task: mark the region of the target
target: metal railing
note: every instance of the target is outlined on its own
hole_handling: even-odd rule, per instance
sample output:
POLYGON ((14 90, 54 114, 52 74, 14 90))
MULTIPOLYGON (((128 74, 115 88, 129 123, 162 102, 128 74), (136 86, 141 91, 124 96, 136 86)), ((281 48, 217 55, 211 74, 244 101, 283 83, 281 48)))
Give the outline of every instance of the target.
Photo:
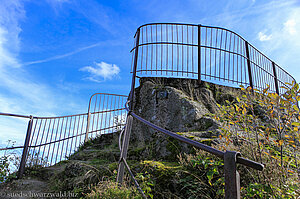
POLYGON ((204 150, 224 160, 225 186, 225 198, 232 199, 240 198, 240 178, 235 165, 239 163, 261 171, 265 167, 261 164, 247 159, 242 158, 239 152, 231 151, 222 152, 216 149, 176 134, 160 127, 140 117, 134 113, 134 94, 136 77, 169 77, 198 79, 199 83, 203 80, 210 82, 227 86, 237 87, 241 85, 246 86, 250 86, 254 89, 262 89, 269 85, 271 91, 281 94, 285 91, 280 86, 291 87, 285 83, 292 83, 296 82, 292 76, 259 51, 240 36, 232 31, 223 28, 199 25, 172 23, 154 23, 140 26, 134 36, 135 40, 134 48, 131 50, 132 54, 132 64, 131 68, 132 76, 132 80, 131 91, 129 97, 129 107, 126 108, 128 112, 126 126, 124 132, 120 158, 118 170, 117 181, 122 184, 126 167, 142 195, 145 196, 134 177, 126 161, 129 142, 133 118, 158 131, 195 147, 199 149, 204 150))
POLYGON ((280 87, 288 83, 296 82, 292 76, 249 43, 239 35, 232 31, 223 28, 217 27, 190 24, 168 23, 154 23, 140 26, 135 35, 135 44, 133 49, 131 50, 133 59, 136 59, 136 66, 132 66, 133 75, 140 76, 153 76, 173 77, 197 79, 219 84, 231 86, 250 86, 255 89, 261 89, 269 85, 271 91, 281 94, 285 91, 280 87))
POLYGON ((117 178, 117 182, 122 184, 123 180, 125 166, 126 166, 139 190, 144 197, 146 198, 144 194, 140 188, 137 182, 134 178, 126 161, 130 134, 132 123, 134 118, 160 133, 162 133, 177 140, 188 144, 195 147, 195 148, 203 150, 220 158, 224 160, 225 187, 225 199, 231 199, 240 198, 240 176, 237 170, 236 164, 238 163, 257 170, 262 171, 265 165, 242 157, 240 153, 235 151, 228 151, 224 152, 209 146, 187 138, 167 130, 152 123, 146 120, 134 113, 134 111, 130 110, 127 105, 131 101, 128 101, 125 106, 125 107, 128 112, 127 120, 122 145, 120 158, 117 178))
POLYGON ((28 118, 29 120, 24 146, 9 147, 0 149, 1 150, 9 150, 23 148, 22 158, 20 163, 18 176, 21 177, 24 172, 25 167, 36 166, 50 166, 64 160, 76 151, 81 144, 91 138, 104 134, 116 132, 122 129, 125 124, 125 112, 124 105, 128 96, 103 93, 97 93, 92 95, 89 102, 88 113, 55 117, 42 117, 28 116, 5 113, 0 113, 0 115, 5 116, 28 118))

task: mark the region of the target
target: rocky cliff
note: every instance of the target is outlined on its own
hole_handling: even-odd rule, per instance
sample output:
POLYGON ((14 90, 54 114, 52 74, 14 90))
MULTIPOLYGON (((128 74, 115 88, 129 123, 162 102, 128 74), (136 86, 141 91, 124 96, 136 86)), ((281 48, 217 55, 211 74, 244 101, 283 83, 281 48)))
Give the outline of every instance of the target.
MULTIPOLYGON (((135 89, 134 112, 143 118, 157 125, 166 129, 197 141, 207 143, 218 142, 219 126, 218 122, 209 117, 209 113, 216 113, 218 108, 217 103, 222 104, 227 100, 232 102, 240 92, 240 89, 222 86, 205 82, 200 83, 196 80, 186 79, 162 78, 141 78, 139 87, 135 89)), ((134 120, 132 131, 131 143, 134 147, 138 148, 140 152, 140 156, 153 157, 157 159, 165 159, 166 155, 174 157, 174 146, 176 146, 177 153, 190 151, 186 144, 179 143, 159 133, 136 120, 134 120)))

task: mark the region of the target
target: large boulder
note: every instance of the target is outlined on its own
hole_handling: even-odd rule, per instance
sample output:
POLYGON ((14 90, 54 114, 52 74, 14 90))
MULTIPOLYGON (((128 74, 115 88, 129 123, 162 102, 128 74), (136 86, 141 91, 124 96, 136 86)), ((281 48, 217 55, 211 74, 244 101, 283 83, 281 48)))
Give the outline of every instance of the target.
MULTIPOLYGON (((161 127, 189 138, 205 143, 218 142, 217 138, 219 133, 219 124, 208 115, 216 112, 218 108, 217 103, 221 103, 226 100, 234 100, 234 94, 238 92, 237 89, 230 88, 202 82, 199 84, 197 80, 164 78, 141 78, 139 87, 135 89, 134 112, 143 118, 161 127)), ((138 155, 152 157, 156 159, 165 159, 169 156, 174 159, 174 151, 181 152, 190 152, 191 148, 184 144, 169 138, 163 134, 157 132, 139 121, 134 120, 132 129, 131 140, 131 145, 139 149, 140 153, 138 155)))

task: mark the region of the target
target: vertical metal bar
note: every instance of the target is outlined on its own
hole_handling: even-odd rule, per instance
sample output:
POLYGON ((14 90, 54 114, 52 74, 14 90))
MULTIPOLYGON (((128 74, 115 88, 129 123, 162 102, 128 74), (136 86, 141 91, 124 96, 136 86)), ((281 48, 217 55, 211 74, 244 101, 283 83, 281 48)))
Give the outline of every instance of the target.
MULTIPOLYGON (((212 59, 211 61, 212 55, 212 48, 210 48, 209 51, 209 60, 210 66, 209 64, 210 68, 209 69, 210 73, 209 76, 210 74, 210 79, 212 79, 212 59)), ((210 29, 210 47, 212 47, 213 34, 213 30, 211 27, 210 29)))
POLYGON ((250 87, 252 88, 252 92, 253 90, 253 81, 252 77, 251 64, 250 60, 249 51, 248 43, 249 42, 245 41, 245 46, 247 61, 248 70, 249 80, 250 87))
POLYGON ((62 158, 64 149, 64 144, 66 140, 66 134, 68 123, 69 117, 65 117, 67 118, 65 125, 64 132, 64 137, 62 143, 62 147, 61 151, 60 160, 61 162, 62 158))
MULTIPOLYGON (((74 137, 76 126, 76 124, 77 116, 73 116, 75 117, 74 122, 73 129, 72 138, 70 138, 71 142, 69 153, 68 157, 69 155, 69 158, 72 152, 73 144, 74 137)), ((75 145, 76 147, 76 142, 75 145)))
MULTIPOLYGON (((166 75, 168 75, 168 68, 169 56, 168 52, 169 44, 166 44, 166 75)), ((168 37, 168 26, 166 23, 165 27, 166 25, 166 42, 168 43, 169 42, 168 37)))
POLYGON ((44 137, 44 135, 48 119, 45 119, 45 122, 42 135, 40 140, 40 144, 37 155, 36 159, 35 163, 36 161, 36 165, 38 165, 40 159, 40 161, 41 165, 43 161, 43 159, 39 157, 41 148, 42 146, 41 147, 44 137))
POLYGON ((171 63, 172 67, 172 77, 173 75, 173 71, 174 71, 173 67, 174 63, 173 65, 174 61, 173 59, 174 55, 173 57, 174 51, 174 44, 173 46, 174 40, 174 35, 173 37, 174 29, 174 25, 171 26, 172 30, 171 32, 172 34, 172 46, 171 44, 172 50, 172 65, 171 63))
MULTIPOLYGON (((186 46, 187 52, 187 58, 186 56, 187 60, 187 71, 186 69, 187 74, 186 74, 188 78, 189 74, 189 46, 188 45, 186 46)), ((186 26, 187 30, 186 35, 187 33, 187 42, 185 43, 189 44, 189 33, 188 32, 189 26, 186 26)))
MULTIPOLYGON (((193 51, 194 47, 192 46, 191 48, 192 52, 191 56, 192 66, 192 77, 194 77, 194 71, 195 73, 194 68, 194 49, 193 51)), ((192 31, 191 35, 192 33, 192 39, 191 44, 194 45, 194 28, 192 25, 191 29, 192 31)))
MULTIPOLYGON (((153 66, 153 46, 155 45, 152 44, 151 47, 151 74, 152 76, 153 66)), ((151 43, 154 43, 153 42, 153 38, 152 29, 152 24, 151 27, 151 43)))
POLYGON ((85 142, 89 141, 88 140, 89 129, 90 123, 91 114, 89 110, 88 112, 87 119, 87 123, 85 137, 85 142))
POLYGON ((84 118, 84 114, 82 117, 82 122, 81 126, 80 137, 79 136, 80 140, 79 138, 79 145, 81 142, 82 135, 84 124, 85 119, 84 118))
MULTIPOLYGON (((52 127, 52 131, 50 139, 50 142, 52 142, 52 139, 55 125, 56 122, 56 118, 54 118, 53 126, 52 127)), ((49 147, 47 157, 49 163, 49 157, 51 146, 52 144, 50 143, 49 142, 49 147)), ((53 143, 53 147, 54 147, 55 143, 53 143)), ((50 164, 51 166, 51 163, 50 164)))
POLYGON ((221 65, 222 53, 221 48, 222 50, 222 43, 223 31, 221 28, 221 34, 220 43, 219 50, 220 48, 219 55, 219 76, 218 74, 219 78, 219 82, 220 81, 221 73, 221 65))
POLYGON ((177 75, 178 77, 179 67, 179 43, 178 45, 179 41, 179 36, 178 25, 176 25, 176 29, 177 41, 177 75))
MULTIPOLYGON (((215 62, 214 66, 215 70, 214 78, 216 81, 217 73, 217 51, 215 48, 214 52, 215 56, 215 62)), ((217 48, 217 43, 218 33, 218 29, 216 29, 216 32, 215 45, 214 47, 217 48)))
MULTIPOLYGON (((133 117, 128 114, 126 123, 127 123, 125 132, 124 133, 123 143, 122 147, 121 156, 120 155, 121 160, 124 159, 126 160, 128 147, 129 143, 131 129, 132 125, 133 117)), ((134 109, 133 108, 134 91, 135 87, 136 72, 138 53, 139 37, 140 33, 140 29, 138 29, 137 32, 136 47, 134 69, 132 77, 131 91, 129 97, 130 102, 129 107, 130 110, 134 109)), ((123 162, 120 162, 118 167, 117 182, 121 183, 123 182, 124 172, 124 166, 125 166, 123 162)))
POLYGON ((75 147, 74 147, 76 151, 77 146, 79 146, 77 143, 77 142, 79 131, 80 124, 81 116, 80 114, 78 117, 77 128, 77 130, 75 142, 75 147))
MULTIPOLYGON (((105 96, 107 95, 103 95, 103 103, 102 107, 103 111, 107 109, 107 107, 105 105, 105 101, 106 101, 109 99, 105 100, 105 96)), ((103 112, 101 114, 101 119, 100 128, 104 128, 103 129, 106 127, 104 123, 104 127, 102 127, 103 119, 104 114, 107 114, 103 112)), ((109 97, 108 94, 107 97, 109 97)), ((100 132, 101 134, 101 131, 100 132)))
POLYGON ((62 117, 62 121, 61 126, 59 140, 58 145, 56 153, 55 164, 57 161, 57 159, 59 151, 60 146, 61 136, 63 130, 64 120, 65 117, 62 117))
POLYGON ((241 156, 240 155, 238 152, 232 151, 226 151, 224 155, 224 163, 225 183, 225 199, 240 199, 240 178, 239 174, 236 169, 236 164, 237 156, 241 156))
POLYGON ((272 61, 272 65, 273 69, 274 79, 276 92, 279 96, 279 90, 278 81, 276 69, 275 63, 272 61))
POLYGON ((134 64, 133 73, 132 77, 131 90, 129 98, 130 101, 129 108, 131 111, 133 107, 134 92, 135 86, 136 73, 137 67, 138 56, 139 42, 140 33, 140 29, 138 29, 137 32, 137 36, 135 48, 135 55, 134 64))
POLYGON ((72 126, 73 116, 70 117, 69 130, 68 129, 69 133, 68 131, 67 141, 66 139, 67 143, 65 152, 65 156, 66 158, 68 154, 69 142, 71 138, 70 137, 71 130, 72 126))
POLYGON ((33 116, 30 116, 30 119, 28 123, 28 126, 25 140, 24 147, 21 160, 19 169, 18 174, 18 178, 21 178, 24 172, 26 163, 27 156, 30 139, 31 133, 32 128, 33 116))
MULTIPOLYGON (((146 51, 145 49, 146 53, 145 59, 147 60, 145 60, 146 64, 145 62, 146 66, 146 73, 147 75, 148 67, 148 46, 150 45, 146 45, 146 51)), ((145 28, 145 32, 144 36, 145 34, 145 39, 146 41, 144 42, 148 43, 148 32, 147 27, 149 26, 146 26, 145 28)))
POLYGON ((123 140, 121 153, 120 158, 121 162, 119 163, 117 177, 117 182, 121 184, 122 184, 124 175, 124 171, 125 167, 124 162, 122 160, 127 158, 127 151, 129 143, 129 141, 131 130, 133 119, 133 117, 132 116, 128 114, 127 117, 126 126, 124 134, 124 138, 123 140))
POLYGON ((201 24, 199 24, 198 27, 198 81, 200 85, 201 82, 201 24))
POLYGON ((47 135, 46 136, 44 148, 43 147, 42 159, 46 159, 48 158, 44 158, 44 154, 47 147, 47 142, 49 134, 52 121, 52 120, 51 118, 48 126, 47 135))
MULTIPOLYGON (((162 76, 163 70, 163 44, 160 44, 161 48, 161 67, 160 65, 161 74, 162 76)), ((160 32, 161 38, 160 42, 163 42, 163 28, 162 23, 160 27, 160 32)), ((143 51, 143 48, 142 49, 143 51)))
MULTIPOLYGON (((96 129, 96 133, 95 131, 97 137, 97 133, 99 121, 99 114, 101 106, 101 94, 100 96, 99 99, 100 97, 99 102, 99 106, 97 116, 96 129)), ((101 129, 101 126, 100 127, 101 129)), ((100 132, 101 132, 101 131, 100 130, 100 132)))
MULTIPOLYGON (((30 142, 30 147, 33 147, 33 149, 32 151, 31 149, 31 160, 33 160, 33 155, 35 151, 35 146, 34 148, 33 145, 33 140, 38 140, 36 139, 38 138, 34 139, 34 137, 36 133, 35 133, 37 125, 38 125, 38 119, 33 120, 35 121, 34 128, 31 141, 30 142)), ((31 161, 30 166, 32 166, 33 161, 31 161)), ((37 136, 36 137, 38 137, 38 133, 37 136)))
MULTIPOLYGON (((181 59, 182 64, 181 73, 182 71, 181 75, 183 78, 184 74, 183 76, 184 70, 184 45, 180 45, 182 46, 181 47, 182 55, 181 53, 182 57, 181 55, 182 61, 181 59)), ((184 27, 185 26, 181 25, 181 43, 183 44, 184 42, 184 27)))
MULTIPOLYGON (((56 132, 55 139, 53 140, 57 141, 57 136, 59 127, 60 121, 61 118, 59 118, 56 129, 56 132)), ((53 157, 55 149, 56 143, 54 143, 52 154, 51 159, 50 165, 52 165, 53 157)))

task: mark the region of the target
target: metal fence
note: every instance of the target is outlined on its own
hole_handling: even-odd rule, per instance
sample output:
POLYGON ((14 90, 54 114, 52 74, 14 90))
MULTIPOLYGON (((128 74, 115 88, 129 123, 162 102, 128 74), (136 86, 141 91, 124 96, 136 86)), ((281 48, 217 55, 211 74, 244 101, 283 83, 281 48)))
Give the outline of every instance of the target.
POLYGON ((196 79, 200 82, 203 80, 222 85, 236 87, 241 85, 246 86, 250 86, 255 89, 262 89, 269 85, 271 91, 281 94, 285 91, 280 86, 291 87, 285 84, 296 82, 293 77, 237 34, 229 30, 223 28, 189 24, 167 23, 156 23, 139 26, 135 35, 135 43, 132 51, 132 81, 131 90, 128 103, 129 107, 125 106, 128 112, 126 125, 124 133, 118 170, 117 179, 119 183, 123 182, 125 168, 127 169, 139 191, 145 199, 146 197, 126 162, 131 130, 133 123, 133 118, 156 130, 159 133, 163 133, 178 140, 210 153, 224 160, 225 188, 225 198, 240 198, 240 179, 236 165, 239 163, 257 170, 263 170, 264 166, 262 164, 241 157, 240 153, 235 151, 229 151, 223 152, 211 147, 184 137, 155 125, 135 114, 133 108, 135 85, 136 77, 170 77, 196 79))
MULTIPOLYGON (((157 76, 170 77, 189 78, 207 81, 214 83, 231 86, 250 86, 256 89, 261 89, 269 85, 271 91, 280 94, 285 91, 281 88, 286 82, 291 83, 296 80, 291 75, 259 51, 239 35, 232 31, 223 28, 199 25, 171 23, 156 23, 152 24, 147 24, 139 27, 135 35, 135 44, 132 50, 132 57, 136 56, 136 76, 157 76)), ((134 66, 131 71, 135 73, 134 66)))
POLYGON ((24 145, 20 146, 4 148, 0 149, 1 150, 11 150, 21 148, 23 148, 23 152, 19 170, 19 176, 22 176, 25 166, 50 166, 64 160, 77 150, 79 146, 89 139, 99 135, 116 132, 122 129, 125 124, 125 112, 124 105, 128 96, 102 93, 97 93, 91 96, 89 103, 88 113, 55 117, 45 117, 25 116, 21 115, 0 113, 0 115, 7 116, 29 118, 28 126, 24 145))

